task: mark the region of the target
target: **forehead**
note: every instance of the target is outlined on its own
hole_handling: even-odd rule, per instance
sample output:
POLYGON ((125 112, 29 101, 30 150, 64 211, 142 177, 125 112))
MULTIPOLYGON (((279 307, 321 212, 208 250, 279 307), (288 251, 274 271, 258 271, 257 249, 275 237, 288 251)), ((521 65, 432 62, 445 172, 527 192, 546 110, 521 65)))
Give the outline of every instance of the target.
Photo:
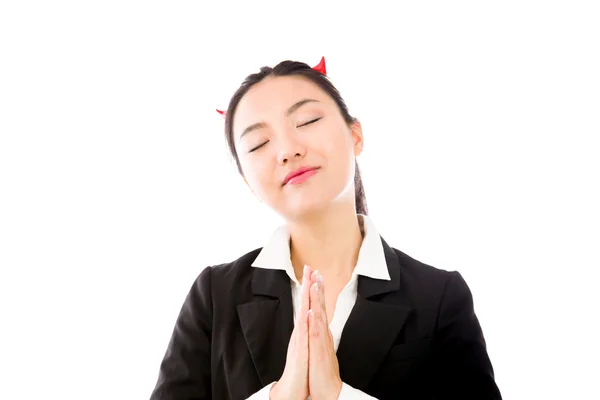
POLYGON ((269 77, 251 87, 238 104, 234 117, 234 131, 238 133, 249 125, 273 117, 282 117, 286 109, 299 100, 306 99, 306 98, 319 100, 323 105, 329 105, 332 101, 326 93, 316 84, 307 78, 296 76, 286 76, 282 77, 269 77))

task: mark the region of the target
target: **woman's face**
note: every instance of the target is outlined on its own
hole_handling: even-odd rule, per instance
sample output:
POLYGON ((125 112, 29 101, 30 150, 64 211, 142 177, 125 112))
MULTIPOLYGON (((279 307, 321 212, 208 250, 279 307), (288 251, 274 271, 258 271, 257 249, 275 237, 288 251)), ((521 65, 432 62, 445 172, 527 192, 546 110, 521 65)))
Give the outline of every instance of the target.
POLYGON ((239 102, 233 121, 233 133, 235 145, 246 183, 257 197, 281 215, 293 216, 329 206, 332 202, 345 202, 354 200, 354 185, 355 157, 361 153, 363 144, 361 125, 357 122, 350 128, 344 120, 335 102, 318 86, 306 78, 295 76, 269 77, 252 87, 239 102), (285 176, 301 167, 318 167, 315 174, 298 184, 284 183, 285 176), (252 129, 258 123, 263 123, 252 129))

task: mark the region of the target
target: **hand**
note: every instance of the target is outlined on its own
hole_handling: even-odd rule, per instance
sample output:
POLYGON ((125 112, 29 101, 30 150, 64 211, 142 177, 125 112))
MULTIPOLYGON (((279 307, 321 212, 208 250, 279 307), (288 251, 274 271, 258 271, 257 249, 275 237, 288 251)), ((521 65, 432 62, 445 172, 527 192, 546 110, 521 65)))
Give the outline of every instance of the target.
POLYGON ((270 393, 270 400, 294 400, 292 399, 306 400, 309 394, 308 381, 309 352, 308 333, 308 314, 310 303, 310 287, 312 271, 311 267, 305 266, 303 272, 301 298, 301 308, 297 316, 295 326, 291 336, 288 348, 285 367, 281 379, 272 386, 270 393))
POLYGON ((317 270, 311 275, 310 298, 310 310, 308 314, 309 350, 309 370, 308 378, 309 392, 312 400, 337 400, 342 388, 342 381, 340 377, 337 357, 335 353, 332 336, 328 326, 328 320, 326 310, 324 284, 323 278, 317 270))

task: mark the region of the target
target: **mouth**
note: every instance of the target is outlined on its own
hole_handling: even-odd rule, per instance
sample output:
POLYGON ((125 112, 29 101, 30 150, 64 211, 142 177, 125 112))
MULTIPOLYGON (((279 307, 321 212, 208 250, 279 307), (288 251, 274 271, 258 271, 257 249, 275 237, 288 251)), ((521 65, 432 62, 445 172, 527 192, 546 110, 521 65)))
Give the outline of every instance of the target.
POLYGON ((312 168, 299 173, 294 175, 290 178, 285 181, 283 185, 296 185, 301 183, 305 181, 311 177, 312 176, 316 174, 319 168, 312 168))

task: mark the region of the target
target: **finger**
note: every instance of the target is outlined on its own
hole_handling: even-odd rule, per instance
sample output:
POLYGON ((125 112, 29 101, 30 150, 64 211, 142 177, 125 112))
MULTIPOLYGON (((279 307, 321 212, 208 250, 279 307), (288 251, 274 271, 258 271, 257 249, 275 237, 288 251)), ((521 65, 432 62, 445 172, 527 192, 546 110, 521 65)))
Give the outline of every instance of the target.
POLYGON ((319 323, 324 323, 326 329, 328 324, 327 325, 328 320, 325 297, 325 289, 324 280, 320 272, 318 271, 314 271, 311 277, 313 281, 319 285, 318 292, 317 290, 316 295, 311 297, 311 301, 310 308, 318 311, 317 315, 319 323))
POLYGON ((312 273, 312 269, 307 265, 304 266, 302 281, 301 300, 301 309, 299 315, 299 323, 301 335, 302 336, 300 345, 302 349, 306 349, 308 352, 308 332, 309 328, 308 323, 308 312, 310 308, 310 277, 312 273))
POLYGON ((315 271, 311 271, 311 277, 310 275, 311 283, 319 282, 320 280, 321 284, 323 280, 322 276, 318 270, 313 270, 315 271))
POLYGON ((320 336, 319 322, 320 314, 320 308, 315 306, 318 304, 318 283, 316 282, 310 285, 310 299, 311 307, 308 313, 310 344, 311 350, 317 347, 317 342, 320 336))
POLYGON ((304 268, 302 280, 302 302, 301 306, 304 310, 306 314, 310 308, 310 284, 311 286, 310 278, 313 272, 311 267, 305 264, 304 268))
POLYGON ((309 289, 310 285, 309 282, 309 278, 312 273, 312 269, 307 265, 305 265, 303 271, 300 296, 300 309, 298 313, 297 312, 296 322, 300 327, 304 321, 306 323, 307 313, 310 307, 309 289))
POLYGON ((301 318, 299 322, 299 329, 297 333, 297 352, 298 360, 304 360, 300 362, 307 364, 309 357, 309 343, 308 330, 309 328, 307 311, 302 313, 301 314, 301 318))
POLYGON ((322 276, 319 271, 316 271, 316 278, 319 283, 319 287, 318 296, 322 313, 325 322, 327 321, 327 317, 325 297, 325 289, 324 280, 322 276))
POLYGON ((298 360, 307 368, 309 360, 309 340, 308 336, 309 332, 308 317, 310 289, 309 282, 310 274, 313 272, 309 266, 305 265, 303 271, 301 291, 301 295, 300 310, 297 316, 296 344, 298 360))
POLYGON ((323 285, 319 282, 315 282, 311 287, 311 309, 314 317, 315 327, 318 331, 318 336, 322 339, 323 335, 326 334, 327 322, 327 318, 325 310, 322 306, 323 300, 323 285))
MULTIPOLYGON (((308 342, 308 346, 309 364, 314 363, 315 357, 314 352, 316 345, 316 338, 312 338, 315 334, 315 324, 313 311, 309 310, 307 314, 307 320, 308 332, 307 337, 309 338, 308 342)), ((309 370, 310 372, 310 367, 309 370)))
POLYGON ((323 327, 324 325, 322 319, 323 317, 321 308, 318 305, 320 302, 319 298, 320 294, 320 286, 319 282, 315 282, 311 287, 310 296, 311 294, 311 304, 315 305, 309 312, 309 358, 314 363, 320 364, 324 357, 326 347, 325 344, 325 336, 326 332, 323 327))
MULTIPOLYGON (((322 284, 322 276, 320 282, 319 279, 320 273, 316 270, 311 272, 310 279, 310 285, 311 287, 317 283, 321 282, 322 284)), ((312 309, 319 308, 320 306, 317 300, 319 300, 314 296, 310 296, 310 303, 309 308, 312 309), (315 299, 313 304, 313 298, 315 299)))

